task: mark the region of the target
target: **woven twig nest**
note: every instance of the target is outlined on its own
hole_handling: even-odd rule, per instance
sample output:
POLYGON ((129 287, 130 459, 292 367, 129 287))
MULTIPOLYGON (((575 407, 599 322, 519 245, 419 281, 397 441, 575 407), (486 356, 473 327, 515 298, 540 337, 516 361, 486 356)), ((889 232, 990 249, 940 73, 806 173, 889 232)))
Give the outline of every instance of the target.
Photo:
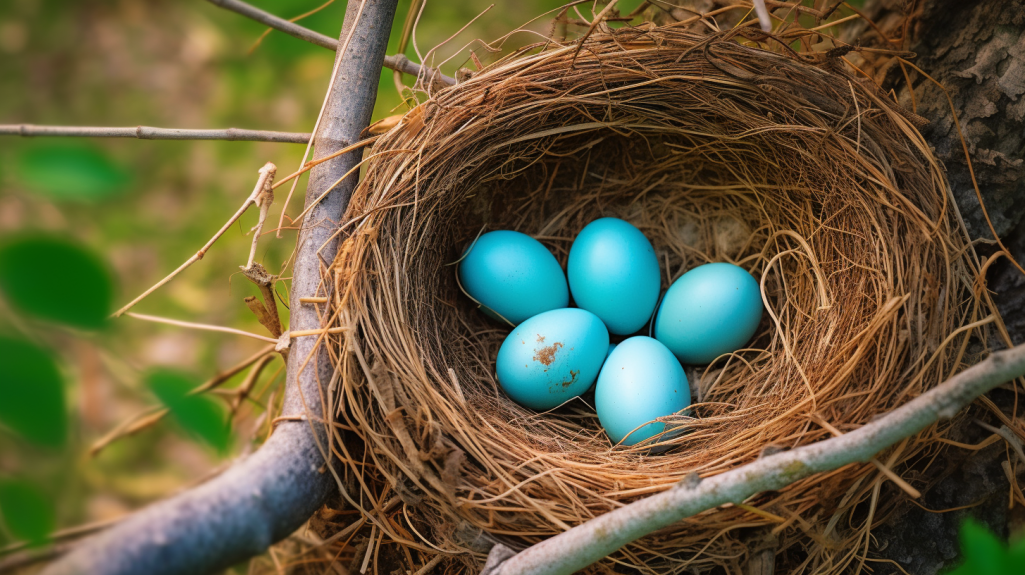
MULTIPOLYGON (((897 108, 880 91, 840 71, 828 57, 818 62, 744 46, 735 40, 655 27, 594 35, 583 43, 507 58, 414 109, 376 143, 346 216, 346 239, 332 270, 336 288, 332 306, 340 378, 339 421, 365 442, 366 456, 353 458, 346 473, 359 475, 365 489, 380 477, 406 501, 391 537, 428 550, 462 551, 465 563, 479 565, 490 541, 520 549, 631 501, 669 488, 691 474, 714 475, 757 459, 767 448, 788 449, 852 430, 936 385, 962 366, 973 323, 991 312, 974 290, 978 268, 940 167, 914 126, 914 116, 897 108), (736 262, 760 280, 769 311, 749 348, 688 373, 696 403, 668 452, 612 446, 585 396, 543 415, 518 406, 504 395, 495 381, 494 361, 508 328, 487 319, 457 287, 455 265, 463 248, 484 230, 515 229, 542 240, 564 264, 572 239, 585 224, 604 215, 627 219, 651 238, 662 266, 664 288, 693 266, 712 261, 736 262)), ((811 572, 841 572, 865 552, 868 525, 884 511, 879 491, 884 478, 876 465, 865 463, 807 479, 739 505, 711 510, 633 543, 596 567, 670 573, 742 562, 749 547, 743 539, 772 532, 788 564, 811 572)), ((917 482, 911 465, 941 448, 935 427, 881 455, 878 462, 917 482)))

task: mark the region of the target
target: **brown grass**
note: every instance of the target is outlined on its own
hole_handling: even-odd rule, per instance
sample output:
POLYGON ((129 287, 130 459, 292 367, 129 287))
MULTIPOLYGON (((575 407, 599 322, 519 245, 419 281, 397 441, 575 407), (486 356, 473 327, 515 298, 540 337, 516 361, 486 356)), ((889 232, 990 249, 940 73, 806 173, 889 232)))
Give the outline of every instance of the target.
MULTIPOLYGON (((345 241, 333 269, 332 324, 345 334, 329 336, 342 378, 333 387, 337 419, 364 441, 363 461, 353 459, 352 444, 336 442, 335 453, 348 463, 347 475, 366 508, 384 506, 372 486, 380 480, 405 501, 397 520, 374 520, 390 539, 416 549, 456 553, 469 568, 479 568, 489 540, 521 548, 631 501, 669 488, 692 473, 707 477, 755 460, 767 448, 791 448, 856 428, 947 378, 966 364, 966 346, 995 315, 976 284, 979 264, 960 223, 942 170, 915 127, 915 119, 825 57, 817 62, 742 46, 725 36, 696 36, 669 26, 593 34, 581 48, 555 45, 505 59, 411 111, 373 146, 373 158, 346 214, 345 241), (611 445, 585 399, 540 415, 504 397, 494 379, 494 358, 508 329, 487 320, 457 288, 453 261, 481 230, 516 229, 540 239, 564 262, 572 239, 585 224, 600 216, 617 216, 634 223, 653 241, 662 263, 663 288, 695 265, 711 261, 736 262, 760 279, 768 312, 750 348, 689 373, 697 400, 691 417, 672 418, 687 428, 664 454, 611 445)), ((792 572, 838 573, 856 568, 867 554, 870 527, 881 516, 884 474, 871 462, 810 478, 736 506, 712 510, 633 543, 592 569, 674 573, 720 565, 736 571, 748 552, 747 540, 773 534, 792 572)), ((878 463, 897 472, 937 454, 941 431, 934 428, 879 456, 878 463)))

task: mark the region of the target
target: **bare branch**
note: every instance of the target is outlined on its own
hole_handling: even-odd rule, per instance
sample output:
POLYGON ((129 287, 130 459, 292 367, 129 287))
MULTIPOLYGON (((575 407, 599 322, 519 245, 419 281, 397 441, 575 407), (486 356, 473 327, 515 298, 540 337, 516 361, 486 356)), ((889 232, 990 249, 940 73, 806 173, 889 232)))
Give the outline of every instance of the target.
MULTIPOLYGON (((294 532, 320 507, 337 485, 322 451, 328 433, 323 425, 304 416, 323 412, 321 383, 331 379, 320 377, 332 366, 326 350, 316 350, 313 336, 293 341, 295 352, 290 355, 282 416, 270 437, 257 452, 229 468, 224 474, 170 499, 145 508, 127 518, 114 527, 86 541, 43 571, 44 575, 127 575, 137 573, 152 575, 179 575, 218 572, 265 550, 270 545, 294 532), (316 359, 304 370, 300 369, 311 352, 316 359)), ((364 0, 349 2, 341 37, 355 36, 347 50, 337 56, 336 79, 326 107, 332 120, 322 127, 315 143, 318 158, 325 157, 356 141, 368 125, 376 99, 379 75, 366 73, 380 68, 398 0, 364 0), (358 34, 354 34, 358 12, 362 13, 358 34)), ((329 263, 338 242, 325 246, 323 239, 332 237, 345 209, 357 175, 346 180, 310 214, 303 226, 293 277, 292 299, 316 297, 322 278, 318 249, 329 263)), ((306 199, 318 198, 327 187, 359 161, 362 152, 356 151, 313 169, 306 199)), ((291 327, 322 327, 314 309, 296 304, 291 315, 291 327)))
MULTIPOLYGON (((988 358, 882 417, 856 430, 834 438, 765 457, 736 469, 703 480, 685 481, 669 490, 614 510, 513 555, 498 567, 497 575, 568 575, 589 565, 643 536, 683 519, 728 503, 739 504, 757 493, 780 489, 800 479, 851 464, 870 462, 877 453, 940 420, 952 417, 977 397, 995 387, 1025 374, 1025 344, 1006 350, 995 352, 988 358)), ((497 546, 493 554, 509 553, 508 548, 497 546)))
POLYGON ((49 126, 27 124, 0 124, 0 135, 5 135, 29 137, 54 136, 118 138, 131 138, 155 140, 207 140, 252 141, 305 144, 309 141, 311 134, 233 128, 221 129, 195 129, 161 128, 144 126, 126 127, 49 126))
MULTIPOLYGON (((326 35, 311 30, 300 25, 267 12, 240 0, 206 0, 217 6, 232 11, 261 23, 269 27, 297 38, 331 50, 337 50, 338 41, 326 35)), ((403 54, 385 56, 383 63, 383 67, 396 71, 418 77, 422 77, 428 82, 437 82, 447 86, 457 84, 455 79, 440 73, 437 69, 419 65, 411 61, 403 54)))
POLYGON ((212 4, 224 9, 237 13, 286 34, 333 51, 337 49, 337 39, 314 31, 265 11, 240 0, 207 0, 212 4))
POLYGON ((403 54, 387 55, 384 60, 384 67, 399 72, 411 75, 417 77, 424 77, 426 85, 434 82, 448 86, 454 85, 457 83, 456 79, 441 73, 438 69, 420 65, 415 63, 410 60, 403 54))

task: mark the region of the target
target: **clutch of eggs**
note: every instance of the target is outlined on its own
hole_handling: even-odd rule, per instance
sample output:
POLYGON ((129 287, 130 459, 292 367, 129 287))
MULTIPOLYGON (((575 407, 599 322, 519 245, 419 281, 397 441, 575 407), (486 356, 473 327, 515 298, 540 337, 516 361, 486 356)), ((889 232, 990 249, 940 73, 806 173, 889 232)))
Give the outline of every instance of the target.
POLYGON ((496 367, 498 382, 508 396, 525 407, 541 411, 552 409, 594 388, 595 408, 600 422, 613 444, 634 445, 666 431, 666 423, 656 420, 680 413, 691 404, 690 388, 681 364, 706 364, 745 345, 758 329, 763 309, 759 284, 745 269, 726 263, 710 263, 691 269, 669 287, 656 311, 660 290, 660 271, 657 257, 649 240, 632 224, 616 218, 602 218, 587 224, 571 245, 566 275, 553 255, 538 241, 517 231, 493 231, 479 237, 466 251, 458 269, 459 282, 485 314, 516 325, 499 350, 496 367), (631 335, 648 325, 653 315, 653 337, 632 336, 618 344, 610 343, 608 334, 631 335), (578 308, 568 308, 570 293, 578 308))

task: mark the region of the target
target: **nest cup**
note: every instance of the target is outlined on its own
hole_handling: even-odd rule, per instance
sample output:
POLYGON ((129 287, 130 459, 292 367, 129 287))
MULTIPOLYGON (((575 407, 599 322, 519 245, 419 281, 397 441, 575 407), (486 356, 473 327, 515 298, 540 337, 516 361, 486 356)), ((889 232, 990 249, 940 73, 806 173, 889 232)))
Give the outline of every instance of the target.
MULTIPOLYGON (((975 287, 979 267, 949 194, 944 173, 915 127, 916 118, 893 104, 880 90, 841 71, 834 60, 772 53, 723 37, 695 36, 677 29, 649 27, 594 35, 580 45, 556 45, 506 58, 415 108, 372 146, 364 177, 347 208, 346 239, 333 266, 332 323, 343 334, 329 336, 342 376, 335 400, 339 422, 363 441, 360 455, 346 441, 347 479, 373 501, 382 489, 402 498, 402 513, 381 529, 408 548, 454 553, 455 565, 477 570, 494 541, 518 550, 636 499, 671 488, 692 474, 708 477, 756 460, 767 449, 789 449, 853 430, 943 381, 966 364, 965 349, 992 311, 975 287), (697 264, 726 260, 749 270, 761 283, 766 314, 749 347, 688 372, 696 402, 689 414, 668 418, 687 432, 670 436, 665 451, 612 446, 585 397, 542 415, 516 405, 498 387, 493 365, 508 328, 487 319, 457 287, 455 261, 481 230, 514 229, 540 239, 564 264, 572 241, 583 225, 605 215, 633 222, 653 243, 662 267, 662 289, 697 264)), ((870 526, 901 495, 874 463, 853 465, 690 518, 629 545, 591 569, 668 573, 744 564, 757 540, 774 539, 779 561, 798 572, 839 573, 862 560, 870 526)), ((878 464, 925 483, 925 462, 943 448, 936 426, 879 455, 878 464)))

